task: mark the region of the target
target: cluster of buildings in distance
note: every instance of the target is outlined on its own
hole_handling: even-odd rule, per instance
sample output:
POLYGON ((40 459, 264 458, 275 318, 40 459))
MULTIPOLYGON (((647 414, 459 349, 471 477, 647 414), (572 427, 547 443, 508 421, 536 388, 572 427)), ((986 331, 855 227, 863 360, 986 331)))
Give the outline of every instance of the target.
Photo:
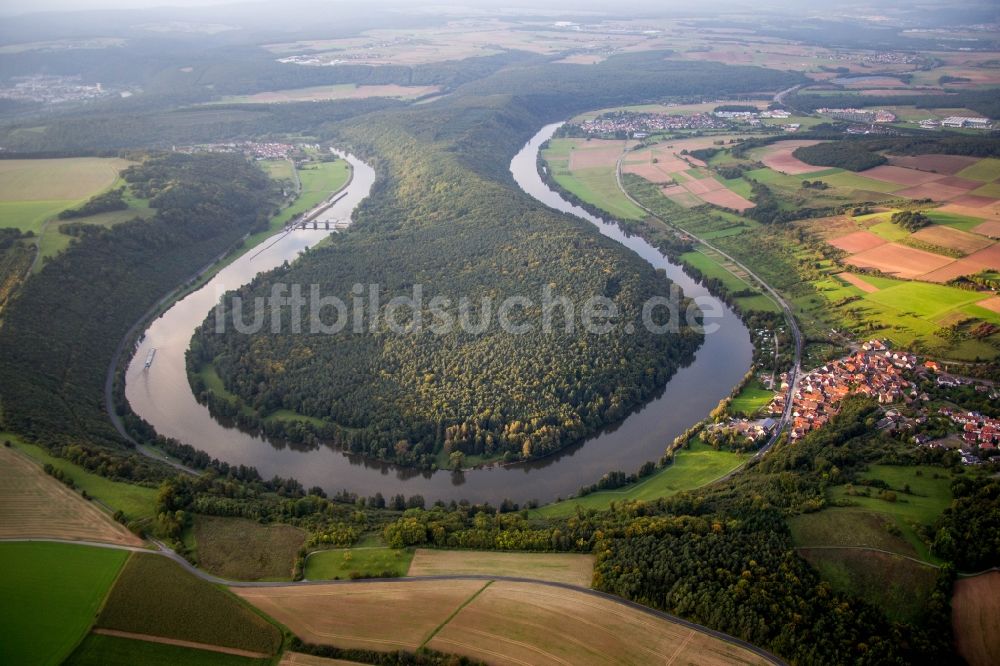
POLYGON ((187 146, 174 146, 172 151, 184 153, 209 152, 241 153, 253 159, 288 159, 292 153, 301 150, 302 146, 285 143, 271 142, 242 141, 221 143, 199 144, 187 146))
POLYGON ((101 83, 85 84, 79 76, 34 75, 11 78, 12 85, 0 88, 0 98, 17 101, 53 104, 91 100, 116 95, 124 97, 131 96, 131 92, 110 90, 103 87, 101 83))
POLYGON ((661 113, 622 111, 615 111, 600 116, 594 119, 581 122, 577 126, 586 134, 595 136, 624 134, 636 138, 645 138, 650 132, 681 130, 725 129, 729 126, 726 122, 708 113, 698 113, 690 115, 676 115, 661 113))
POLYGON ((942 407, 938 413, 949 418, 953 422, 962 428, 962 436, 963 444, 970 447, 976 447, 985 451, 995 450, 1000 443, 1000 419, 985 416, 977 412, 965 412, 942 407))
POLYGON ((835 119, 859 123, 892 123, 896 121, 897 117, 894 113, 883 109, 873 110, 854 108, 821 108, 816 111, 823 115, 829 116, 835 119))

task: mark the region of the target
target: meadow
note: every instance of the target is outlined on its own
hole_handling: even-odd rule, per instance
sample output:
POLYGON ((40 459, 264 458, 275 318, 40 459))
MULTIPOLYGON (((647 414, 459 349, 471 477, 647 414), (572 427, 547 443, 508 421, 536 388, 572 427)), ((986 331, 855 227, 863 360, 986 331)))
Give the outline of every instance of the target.
POLYGON ((305 567, 305 579, 310 580, 328 580, 358 578, 389 577, 401 577, 407 575, 413 556, 413 550, 373 546, 363 546, 356 548, 334 549, 315 551, 308 556, 305 567))
POLYGON ((265 666, 272 663, 272 659, 253 658, 194 648, 99 634, 89 634, 64 663, 67 666, 133 666, 137 664, 144 666, 175 666, 179 664, 186 666, 265 666))
POLYGON ((864 600, 882 609, 890 619, 901 622, 918 622, 934 588, 938 572, 935 568, 917 563, 900 556, 876 552, 841 549, 832 550, 816 549, 804 549, 799 552, 835 590, 864 600))
POLYGON ((0 217, 3 221, 2 226, 40 233, 44 222, 62 210, 69 208, 109 188, 117 181, 119 172, 128 166, 129 162, 116 158, 85 157, 81 158, 36 159, 0 160, 0 217))
POLYGON ((9 538, 47 537, 74 540, 86 540, 134 546, 142 546, 142 541, 92 503, 64 484, 45 472, 43 468, 15 449, 4 446, 0 448, 0 537, 9 538))
POLYGON ((594 557, 588 554, 562 553, 529 553, 457 550, 444 550, 420 548, 416 550, 408 571, 409 576, 469 574, 523 577, 566 583, 588 588, 592 581, 594 557))
POLYGON ((0 549, 0 599, 0 662, 7 664, 60 664, 88 631, 100 606, 128 555, 125 551, 55 543, 1 543, 0 549))
POLYGON ((770 403, 776 393, 766 388, 757 379, 753 379, 742 389, 738 395, 733 398, 729 405, 729 409, 730 413, 751 417, 755 416, 766 406, 770 403))
POLYGON ((299 549, 305 542, 308 533, 298 528, 282 524, 263 525, 256 521, 240 518, 207 516, 199 515, 194 518, 192 533, 198 566, 206 571, 225 578, 236 580, 289 580, 292 575, 293 564, 299 549))
POLYGON ((125 566, 107 599, 97 621, 97 627, 270 654, 275 654, 282 644, 281 632, 261 616, 246 608, 225 591, 188 573, 177 563, 163 556, 151 554, 134 554, 125 566))
POLYGON ((601 510, 609 508, 612 502, 620 502, 626 500, 637 500, 648 501, 669 496, 705 485, 725 475, 742 465, 749 456, 729 451, 718 451, 698 440, 693 440, 690 448, 685 448, 676 452, 673 463, 639 482, 619 489, 600 491, 583 496, 552 503, 535 510, 531 514, 546 517, 563 517, 575 515, 577 508, 601 510))
MULTIPOLYGON (((952 495, 950 487, 953 474, 941 468, 929 466, 908 466, 872 465, 868 471, 862 473, 862 478, 883 481, 897 494, 897 500, 892 502, 872 497, 850 496, 850 500, 865 509, 898 517, 904 520, 930 526, 951 501, 952 495)), ((837 486, 832 491, 831 495, 834 500, 847 497, 845 486, 837 486)), ((877 489, 872 489, 873 495, 877 495, 877 489)))

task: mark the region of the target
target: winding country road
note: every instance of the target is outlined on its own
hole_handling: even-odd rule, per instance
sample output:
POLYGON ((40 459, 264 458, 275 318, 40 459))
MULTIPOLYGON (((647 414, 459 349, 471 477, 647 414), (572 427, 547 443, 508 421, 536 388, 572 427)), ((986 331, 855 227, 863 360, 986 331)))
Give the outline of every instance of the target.
MULTIPOLYGON (((788 373, 789 382, 789 397, 794 394, 801 370, 801 359, 803 346, 801 333, 790 306, 780 294, 765 281, 738 260, 707 241, 686 230, 679 228, 660 218, 633 197, 624 186, 622 175, 622 164, 628 152, 623 152, 616 163, 616 181, 618 188, 627 199, 642 210, 653 219, 679 232, 694 238, 702 245, 724 257, 742 270, 762 287, 780 307, 793 335, 794 343, 794 362, 788 373)), ((777 440, 792 418, 793 401, 789 398, 777 427, 768 442, 758 450, 751 460, 757 460, 764 456, 777 440)))
POLYGON ((572 584, 524 577, 480 574, 450 574, 389 578, 373 578, 350 580, 335 580, 278 582, 232 581, 209 574, 199 569, 161 542, 151 540, 157 549, 87 541, 81 541, 52 538, 3 538, 0 542, 34 542, 61 543, 160 555, 170 558, 194 575, 212 584, 243 588, 263 588, 326 585, 348 585, 382 583, 415 583, 423 581, 454 581, 465 580, 498 581, 533 584, 576 592, 622 605, 650 616, 665 620, 745 649, 778 666, 787 666, 786 661, 748 642, 659 610, 604 592, 572 584))

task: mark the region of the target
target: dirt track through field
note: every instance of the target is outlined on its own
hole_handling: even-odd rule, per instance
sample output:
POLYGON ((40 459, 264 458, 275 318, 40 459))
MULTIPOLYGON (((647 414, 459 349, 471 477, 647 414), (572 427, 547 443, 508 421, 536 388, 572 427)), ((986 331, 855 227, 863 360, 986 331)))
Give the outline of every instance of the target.
POLYGON ((873 285, 866 282, 861 278, 849 272, 844 272, 837 274, 837 277, 867 293, 871 293, 879 291, 879 289, 873 285))
POLYGON ((110 636, 156 643, 197 649, 254 658, 269 658, 268 654, 233 648, 157 636, 109 629, 95 628, 92 633, 110 636))
POLYGON ((0 447, 0 538, 60 538, 72 540, 87 540, 133 546, 142 546, 142 541, 95 506, 54 478, 45 473, 41 467, 25 455, 11 448, 0 447))

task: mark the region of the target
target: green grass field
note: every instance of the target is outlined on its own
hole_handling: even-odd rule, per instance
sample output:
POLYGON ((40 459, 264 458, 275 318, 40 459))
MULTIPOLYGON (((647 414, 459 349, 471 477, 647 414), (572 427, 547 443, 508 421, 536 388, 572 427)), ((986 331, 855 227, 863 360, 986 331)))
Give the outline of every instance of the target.
POLYGON ((965 168, 957 174, 958 177, 982 182, 992 182, 1000 179, 1000 159, 994 158, 986 158, 965 168))
POLYGON ((977 226, 983 223, 984 219, 975 217, 959 215, 931 210, 923 211, 925 215, 935 223, 954 228, 963 231, 970 231, 977 226))
POLYGON ((764 407, 769 404, 774 396, 774 392, 767 389, 756 379, 752 379, 731 402, 729 407, 730 413, 748 416, 754 416, 764 407))
POLYGON ((123 511, 130 520, 139 519, 149 519, 154 517, 157 489, 114 481, 90 472, 62 458, 56 458, 39 446, 27 443, 9 433, 0 433, 0 440, 10 440, 17 449, 25 453, 42 465, 48 463, 61 470, 74 481, 75 486, 111 509, 123 511))
POLYGON ((992 182, 985 185, 972 191, 970 194, 998 199, 1000 199, 1000 182, 992 182))
POLYGON ((84 157, 86 158, 21 159, 0 161, 0 226, 18 228, 24 231, 32 230, 39 233, 44 222, 61 211, 84 202, 92 196, 110 188, 116 181, 121 170, 128 166, 128 161, 116 158, 84 157))
POLYGON ((868 228, 868 231, 890 242, 899 241, 908 238, 911 234, 905 229, 898 225, 887 220, 878 223, 868 228))
POLYGON ((834 507, 818 512, 794 516, 787 520, 796 547, 860 547, 884 550, 903 555, 921 558, 919 550, 896 529, 896 520, 891 516, 855 507, 834 507))
POLYGON ((392 549, 387 547, 364 546, 357 548, 323 550, 312 553, 306 561, 305 576, 306 580, 319 580, 348 579, 354 577, 381 577, 385 574, 401 577, 407 575, 413 556, 413 551, 408 549, 392 549))
POLYGON ((919 282, 906 282, 868 294, 865 299, 930 319, 937 319, 954 309, 984 299, 983 294, 941 285, 919 282))
POLYGON ((834 187, 854 189, 882 193, 891 193, 905 188, 907 186, 868 178, 858 174, 847 171, 842 172, 830 175, 825 175, 818 178, 814 176, 809 177, 810 180, 821 180, 834 187))
POLYGON ((942 468, 930 466, 905 466, 873 465, 870 470, 861 475, 868 479, 879 479, 884 481, 897 493, 897 501, 891 502, 877 498, 878 490, 872 489, 872 497, 848 497, 843 486, 835 487, 830 494, 834 499, 847 498, 858 505, 868 510, 900 517, 904 520, 931 526, 952 500, 950 485, 953 474, 942 468), (912 494, 905 493, 904 489, 908 485, 912 494))
POLYGON ((574 139, 552 139, 542 154, 551 174, 559 185, 584 201, 600 208, 613 216, 623 219, 642 219, 646 214, 625 197, 618 188, 616 179, 615 164, 573 170, 569 169, 569 159, 571 150, 580 142, 574 139))
MULTIPOLYGON (((244 243, 244 249, 249 249, 281 230, 286 223, 297 216, 313 208, 331 195, 345 186, 351 176, 351 169, 347 160, 337 159, 336 161, 311 164, 299 170, 299 176, 302 188, 301 193, 290 206, 284 209, 270 221, 268 229, 250 236, 244 243)), ((283 172, 291 179, 291 172, 283 172)), ((272 171, 272 177, 286 177, 283 175, 275 176, 272 171)))
POLYGON ((717 451, 698 440, 693 440, 690 449, 682 449, 676 453, 673 464, 656 472, 651 476, 635 484, 614 490, 596 492, 582 497, 569 499, 544 506, 532 513, 544 517, 562 517, 574 515, 578 508, 603 510, 608 508, 612 502, 627 500, 639 500, 648 501, 697 488, 715 480, 737 468, 749 457, 745 454, 740 454, 728 451, 717 451))
POLYGON ((262 666, 273 663, 271 659, 257 659, 223 653, 105 635, 90 634, 63 664, 67 666, 174 666, 182 664, 186 666, 262 666))
POLYGON ((151 554, 134 554, 127 563, 108 597, 97 621, 98 627, 274 654, 282 643, 281 633, 275 626, 242 604, 235 596, 204 581, 187 572, 177 563, 163 556, 151 554))
POLYGON ((126 551, 55 543, 2 543, 0 550, 0 664, 60 664, 88 631, 100 606, 128 555, 126 551))

